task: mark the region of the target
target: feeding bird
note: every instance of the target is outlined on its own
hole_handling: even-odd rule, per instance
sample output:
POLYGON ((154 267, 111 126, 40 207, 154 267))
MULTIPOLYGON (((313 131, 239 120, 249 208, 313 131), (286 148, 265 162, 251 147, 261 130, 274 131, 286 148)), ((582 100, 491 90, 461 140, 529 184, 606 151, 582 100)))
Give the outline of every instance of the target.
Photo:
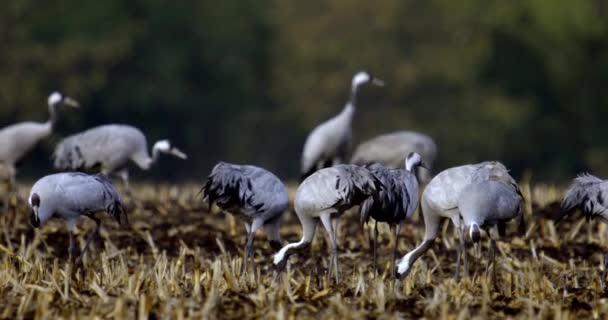
POLYGON ((329 167, 347 161, 352 145, 352 129, 351 125, 355 110, 357 94, 359 89, 363 84, 370 83, 379 86, 384 86, 383 81, 376 78, 366 71, 356 73, 352 80, 351 91, 349 99, 344 108, 339 114, 317 126, 308 136, 304 146, 301 162, 301 168, 302 180, 321 168, 329 167))
POLYGON ((420 182, 429 183, 431 176, 430 171, 431 167, 437 156, 437 146, 432 138, 424 134, 411 131, 400 131, 396 132, 383 134, 363 142, 357 146, 349 163, 360 165, 374 163, 378 163, 386 167, 399 168, 403 165, 403 155, 411 152, 415 152, 421 155, 423 162, 428 166, 428 170, 420 170, 417 172, 420 182))
MULTIPOLYGON (((58 92, 54 92, 49 95, 47 101, 50 115, 48 121, 42 123, 36 122, 23 122, 11 125, 4 128, 0 129, 0 163, 4 166, 9 178, 9 185, 14 189, 16 172, 16 165, 30 150, 34 148, 39 141, 51 134, 57 121, 57 108, 63 105, 78 108, 80 103, 69 97, 65 96, 58 92)), ((8 208, 8 198, 9 194, 5 192, 4 202, 5 212, 8 208)))
POLYGON ((378 164, 373 164, 366 167, 381 181, 383 186, 373 197, 371 202, 366 206, 361 206, 360 210, 362 223, 368 221, 371 216, 375 221, 374 225, 373 244, 373 262, 374 270, 377 270, 377 236, 378 232, 377 227, 378 222, 383 222, 387 223, 391 226, 395 226, 395 242, 393 250, 393 257, 392 262, 396 260, 398 240, 401 228, 404 222, 412 216, 418 205, 419 188, 417 179, 415 173, 416 168, 420 166, 426 167, 418 153, 410 152, 405 160, 405 169, 391 169, 378 164))
POLYGON ((278 251, 281 247, 281 239, 279 233, 281 216, 288 207, 288 194, 285 185, 272 173, 260 167, 249 165, 242 165, 220 162, 213 168, 201 191, 208 202, 210 209, 214 202, 221 208, 235 215, 243 220, 248 234, 244 257, 244 270, 247 270, 248 257, 251 259, 252 265, 255 271, 253 244, 256 231, 261 227, 265 227, 272 248, 278 251))
POLYGON ((330 219, 339 217, 347 210, 357 205, 367 206, 374 194, 381 188, 382 184, 373 173, 366 168, 354 165, 341 164, 336 166, 322 169, 314 173, 303 181, 296 192, 294 203, 295 210, 303 229, 303 235, 299 242, 287 244, 274 255, 273 262, 279 273, 283 270, 289 257, 309 246, 313 239, 318 221, 321 221, 328 234, 331 244, 331 257, 327 274, 331 274, 333 265, 336 282, 339 282, 337 247, 336 231, 330 219))
MULTIPOLYGON (((576 209, 580 210, 587 220, 598 218, 603 222, 608 222, 608 182, 590 174, 582 174, 575 178, 566 191, 561 206, 560 214, 555 218, 560 221, 576 209)), ((600 280, 604 286, 605 280, 608 270, 608 252, 604 257, 604 270, 601 275, 600 280)))
POLYGON ((98 175, 89 175, 77 172, 69 172, 48 175, 38 180, 32 187, 28 200, 30 207, 33 211, 31 215, 31 224, 37 228, 46 222, 50 217, 56 217, 66 220, 69 231, 69 255, 72 262, 76 255, 77 249, 74 239, 73 229, 81 216, 85 216, 95 221, 96 227, 89 237, 84 248, 76 261, 77 265, 87 250, 91 241, 99 235, 101 220, 94 215, 98 212, 105 211, 113 216, 121 224, 120 214, 124 215, 127 221, 126 213, 122 206, 120 196, 112 184, 106 177, 98 175))
POLYGON ((98 126, 67 137, 57 144, 54 153, 54 167, 63 170, 92 170, 99 166, 100 172, 106 175, 117 173, 124 183, 127 190, 129 189, 129 175, 126 167, 130 159, 143 170, 149 170, 154 163, 158 160, 161 153, 169 154, 182 159, 187 159, 187 155, 172 145, 169 140, 161 140, 155 143, 152 149, 152 156, 149 155, 146 137, 139 129, 128 125, 111 124, 98 126))
POLYGON ((461 255, 464 261, 464 273, 467 274, 467 261, 464 245, 464 232, 461 214, 458 203, 462 191, 469 183, 490 180, 497 181, 513 187, 519 193, 519 189, 515 181, 509 174, 507 169, 502 163, 495 161, 488 161, 483 163, 465 165, 446 169, 433 178, 426 187, 421 198, 421 210, 424 218, 425 228, 425 234, 422 244, 417 247, 398 261, 397 266, 397 274, 400 278, 404 278, 408 275, 416 260, 431 247, 438 234, 441 219, 447 218, 451 220, 459 234, 460 240, 456 270, 456 279, 459 280, 459 275, 461 255))
MULTIPOLYGON (((458 201, 458 208, 462 217, 463 224, 462 229, 468 229, 472 240, 478 247, 481 235, 480 229, 484 229, 490 240, 490 247, 488 263, 486 270, 486 275, 489 275, 489 266, 492 265, 492 269, 495 275, 495 262, 496 242, 490 232, 490 228, 496 226, 499 234, 503 238, 505 235, 506 223, 518 216, 519 220, 520 232, 525 232, 525 226, 523 218, 523 197, 519 190, 518 186, 514 184, 506 184, 500 181, 488 180, 484 180, 479 182, 475 181, 464 187, 460 194, 458 201)), ((493 276, 493 282, 497 278, 493 276)))

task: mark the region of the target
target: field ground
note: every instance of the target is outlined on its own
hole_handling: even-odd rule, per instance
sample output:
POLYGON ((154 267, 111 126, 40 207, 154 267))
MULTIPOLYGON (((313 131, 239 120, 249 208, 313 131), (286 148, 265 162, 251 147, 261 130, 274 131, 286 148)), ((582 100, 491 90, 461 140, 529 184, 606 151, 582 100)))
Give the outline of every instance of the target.
MULTIPOLYGON (((608 245, 606 226, 597 222, 586 223, 582 218, 571 217, 557 228, 547 217, 556 212, 561 190, 552 186, 536 185, 532 188, 524 182, 523 191, 527 198, 528 231, 524 237, 511 237, 499 243, 496 288, 485 275, 487 237, 483 239, 482 257, 478 259, 469 251, 470 277, 457 284, 453 278, 456 259, 456 237, 451 227, 446 223, 432 250, 420 259, 408 279, 396 283, 385 271, 376 277, 371 268, 370 225, 362 232, 355 212, 347 213, 341 221, 339 230, 341 281, 340 285, 328 284, 326 270, 329 255, 323 228, 319 228, 314 244, 305 254, 292 256, 282 279, 273 282, 272 252, 262 231, 255 240, 258 275, 239 276, 246 235, 242 224, 216 210, 209 212, 196 195, 199 189, 196 185, 168 186, 134 186, 133 195, 125 198, 131 227, 121 227, 110 217, 104 214, 101 236, 85 257, 83 268, 73 268, 67 261, 68 232, 63 221, 53 220, 39 229, 29 226, 25 197, 30 187, 22 185, 19 200, 9 213, 0 217, 0 318, 90 318, 145 319, 223 318, 232 319, 263 318, 289 319, 314 318, 409 318, 460 319, 496 317, 501 318, 604 318, 608 316, 607 294, 601 288, 599 275, 603 251, 608 245)), ((403 228, 398 251, 403 255, 421 241, 425 229, 417 213, 413 221, 403 228)), ((285 213, 282 234, 285 240, 299 240, 301 229, 294 213, 285 213)), ((388 269, 393 238, 383 225, 379 253, 382 271, 388 269)), ((86 233, 93 229, 93 222, 83 219, 77 230, 80 246, 84 245, 86 233)), ((513 225, 508 234, 515 234, 513 225)))

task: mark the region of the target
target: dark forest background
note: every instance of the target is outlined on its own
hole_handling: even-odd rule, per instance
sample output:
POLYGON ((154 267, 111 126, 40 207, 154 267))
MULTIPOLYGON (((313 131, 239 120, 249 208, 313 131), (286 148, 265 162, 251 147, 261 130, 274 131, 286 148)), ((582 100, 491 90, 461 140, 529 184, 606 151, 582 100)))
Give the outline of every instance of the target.
POLYGON ((46 99, 51 90, 60 90, 82 102, 81 110, 64 109, 54 136, 44 141, 20 169, 20 178, 32 178, 51 170, 50 153, 60 137, 103 123, 128 123, 142 128, 151 143, 166 136, 191 156, 187 163, 166 158, 146 175, 133 169, 135 176, 174 180, 201 180, 218 160, 256 164, 271 169, 284 178, 297 178, 303 140, 314 126, 339 112, 347 99, 351 77, 357 70, 366 69, 386 81, 384 88, 367 87, 362 92, 354 124, 356 142, 394 130, 417 130, 431 135, 439 145, 438 170, 463 163, 499 158, 518 176, 530 169, 536 179, 562 182, 584 169, 600 175, 608 175, 608 130, 604 124, 608 116, 608 2, 593 0, 535 0, 525 1, 451 0, 390 0, 368 1, 323 0, 295 1, 261 0, 115 0, 93 1, 69 0, 6 0, 0 14, 0 127, 22 120, 46 121, 48 115, 46 99))

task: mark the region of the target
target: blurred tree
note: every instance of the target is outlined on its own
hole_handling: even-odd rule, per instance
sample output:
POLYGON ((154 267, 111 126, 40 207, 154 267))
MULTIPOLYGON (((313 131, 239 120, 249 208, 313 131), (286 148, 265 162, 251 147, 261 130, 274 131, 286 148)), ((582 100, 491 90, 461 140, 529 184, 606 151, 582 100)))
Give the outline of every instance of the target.
POLYGON ((56 137, 39 149, 23 173, 34 176, 51 170, 48 157, 58 137, 103 123, 122 122, 139 126, 151 140, 167 137, 190 154, 191 160, 185 164, 168 159, 152 176, 167 179, 201 179, 217 160, 253 163, 266 167, 285 177, 297 177, 300 153, 306 136, 313 127, 340 111, 346 102, 352 74, 364 68, 386 81, 387 87, 364 89, 354 122, 356 142, 393 130, 418 130, 432 135, 441 147, 438 168, 489 159, 502 159, 516 174, 531 168, 539 179, 563 180, 584 169, 608 175, 608 134, 603 124, 608 108, 603 88, 608 81, 608 25, 606 1, 597 0, 462 1, 438 0, 381 0, 377 1, 313 0, 302 2, 237 0, 215 1, 111 0, 98 2, 66 0, 43 2, 28 0, 8 0, 0 13, 0 109, 0 126, 27 119, 42 120, 47 118, 46 95, 57 88, 79 99, 85 107, 79 112, 63 112, 56 137))

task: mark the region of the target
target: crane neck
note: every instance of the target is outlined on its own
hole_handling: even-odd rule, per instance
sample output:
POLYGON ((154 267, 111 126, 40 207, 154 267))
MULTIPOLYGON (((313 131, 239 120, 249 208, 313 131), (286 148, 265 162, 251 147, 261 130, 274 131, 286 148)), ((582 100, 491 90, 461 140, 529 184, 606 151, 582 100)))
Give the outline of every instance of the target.
POLYGON ((347 105, 349 104, 353 106, 353 107, 356 105, 357 101, 357 97, 359 86, 359 85, 354 84, 351 86, 351 90, 349 98, 349 102, 347 105))
POLYGON ((49 104, 49 119, 46 124, 48 125, 51 130, 55 127, 57 120, 57 115, 56 104, 49 104))
POLYGON ((303 228, 303 232, 302 239, 298 242, 289 244, 284 247, 275 255, 274 260, 274 265, 284 264, 289 257, 299 251, 309 246, 312 241, 314 237, 317 221, 312 218, 308 216, 299 216, 303 228))

